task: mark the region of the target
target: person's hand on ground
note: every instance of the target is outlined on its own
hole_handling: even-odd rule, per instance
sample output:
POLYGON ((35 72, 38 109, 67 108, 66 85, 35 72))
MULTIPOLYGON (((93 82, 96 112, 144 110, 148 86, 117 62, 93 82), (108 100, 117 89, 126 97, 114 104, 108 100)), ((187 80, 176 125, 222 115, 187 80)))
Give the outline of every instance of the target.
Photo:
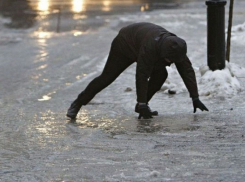
POLYGON ((205 105, 197 98, 195 99, 193 99, 193 102, 194 112, 195 114, 198 107, 201 111, 205 111, 203 110, 208 111, 209 111, 205 105))

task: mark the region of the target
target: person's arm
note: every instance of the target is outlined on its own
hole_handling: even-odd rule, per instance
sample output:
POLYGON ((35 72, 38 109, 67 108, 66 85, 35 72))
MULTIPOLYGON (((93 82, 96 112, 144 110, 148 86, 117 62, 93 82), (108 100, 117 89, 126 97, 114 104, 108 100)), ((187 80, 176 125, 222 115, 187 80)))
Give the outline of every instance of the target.
POLYGON ((178 63, 175 64, 177 68, 177 69, 181 76, 190 94, 190 96, 192 99, 194 111, 193 112, 195 113, 197 108, 198 108, 202 111, 209 111, 206 107, 199 99, 199 97, 197 85, 195 73, 191 63, 187 55, 185 61, 178 63))
POLYGON ((186 59, 182 62, 179 63, 175 63, 177 69, 184 82, 185 85, 189 92, 191 98, 194 99, 199 97, 197 85, 195 73, 191 63, 188 57, 186 55, 186 59))
POLYGON ((140 51, 138 57, 137 61, 136 74, 136 82, 137 98, 137 102, 142 103, 147 103, 147 99, 148 83, 148 79, 149 79, 154 67, 154 65, 156 61, 156 50, 153 50, 153 48, 148 46, 143 46, 140 51))

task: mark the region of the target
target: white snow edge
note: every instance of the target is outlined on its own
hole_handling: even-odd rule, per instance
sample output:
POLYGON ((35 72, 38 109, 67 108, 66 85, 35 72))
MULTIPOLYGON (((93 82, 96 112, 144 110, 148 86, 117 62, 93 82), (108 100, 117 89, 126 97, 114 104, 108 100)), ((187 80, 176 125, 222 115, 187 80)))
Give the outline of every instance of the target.
MULTIPOLYGON (((206 65, 202 65, 199 69, 196 70, 196 74, 200 74, 202 76, 197 78, 198 87, 199 93, 200 96, 211 97, 231 97, 236 95, 243 90, 240 83, 238 79, 238 77, 245 77, 245 68, 241 67, 238 64, 226 62, 226 67, 224 68, 226 69, 213 71, 209 69, 210 68, 206 65)), ((177 94, 183 92, 187 91, 183 82, 180 77, 181 76, 178 76, 176 68, 173 66, 169 67, 167 67, 168 73, 169 74, 168 78, 164 84, 162 88, 166 92, 169 90, 175 90, 177 94)))

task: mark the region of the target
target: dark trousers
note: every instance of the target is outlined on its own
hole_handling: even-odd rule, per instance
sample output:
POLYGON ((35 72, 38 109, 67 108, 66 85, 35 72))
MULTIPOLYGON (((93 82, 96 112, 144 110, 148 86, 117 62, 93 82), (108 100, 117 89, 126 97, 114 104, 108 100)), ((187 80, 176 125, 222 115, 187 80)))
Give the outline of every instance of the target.
MULTIPOLYGON (((136 62, 137 58, 132 56, 133 54, 130 50, 127 45, 124 41, 123 38, 118 35, 113 41, 112 43, 110 52, 106 63, 101 75, 92 80, 85 89, 85 90, 81 92, 78 96, 78 99, 81 105, 85 105, 91 101, 94 97, 95 95, 108 86, 128 67, 135 62, 136 62)), ((165 67, 161 68, 160 69, 159 67, 154 69, 149 80, 148 91, 148 93, 147 98, 149 102, 150 100, 156 92, 160 90, 168 75, 167 71, 165 67)))

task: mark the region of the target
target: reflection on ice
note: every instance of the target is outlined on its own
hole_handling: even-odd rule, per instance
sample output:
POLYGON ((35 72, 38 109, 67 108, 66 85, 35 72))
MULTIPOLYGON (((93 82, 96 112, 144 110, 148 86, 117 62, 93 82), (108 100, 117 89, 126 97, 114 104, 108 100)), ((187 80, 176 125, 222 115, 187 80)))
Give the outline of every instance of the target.
POLYGON ((79 31, 77 31, 73 33, 74 36, 78 36, 83 34, 83 32, 79 31))
POLYGON ((73 2, 73 9, 72 7, 73 12, 78 13, 79 13, 85 10, 84 7, 84 0, 73 0, 72 4, 73 2))
POLYGON ((73 16, 74 21, 75 20, 80 20, 88 18, 88 16, 87 15, 75 14, 73 16))
MULTIPOLYGON (((33 143, 31 147, 33 147, 37 146, 39 151, 40 150, 46 148, 44 147, 51 148, 53 152, 56 149, 62 147, 59 145, 54 145, 58 142, 57 139, 61 139, 65 134, 66 133, 65 126, 61 125, 60 124, 57 120, 57 116, 53 111, 49 110, 46 110, 48 111, 38 113, 34 115, 34 117, 30 120, 32 121, 28 127, 26 134, 30 140, 33 143)), ((65 147, 67 146, 62 146, 65 147)))
POLYGON ((30 77, 34 80, 35 80, 39 79, 42 75, 43 74, 35 74, 30 77))
MULTIPOLYGON (((38 44, 40 49, 39 50, 39 54, 37 54, 37 57, 35 61, 34 59, 34 63, 45 61, 47 60, 48 53, 47 50, 47 39, 49 39, 50 38, 52 34, 50 32, 36 31, 38 32, 34 32, 32 36, 37 38, 37 44, 38 44)), ((47 66, 48 65, 44 65, 45 69, 47 66)))
POLYGON ((45 32, 41 30, 34 32, 33 36, 34 34, 34 37, 36 37, 40 39, 47 39, 51 37, 52 35, 52 33, 50 32, 45 32))
MULTIPOLYGON (((42 99, 38 99, 38 101, 46 101, 50 100, 52 95, 56 93, 56 91, 53 91, 43 96, 42 99)), ((46 81, 50 81, 47 79, 43 79, 43 81, 48 82, 46 81)))
POLYGON ((141 10, 142 12, 148 10, 149 8, 149 4, 144 4, 146 5, 141 6, 141 10))
POLYGON ((40 101, 47 101, 51 99, 51 97, 47 95, 45 95, 40 99, 37 100, 40 101))
POLYGON ((35 69, 38 70, 44 69, 49 65, 46 64, 44 64, 42 65, 35 69))
POLYGON ((102 11, 111 11, 111 6, 110 8, 111 3, 112 2, 107 0, 102 2, 104 3, 103 4, 102 11))
POLYGON ((48 11, 50 3, 49 0, 39 0, 38 5, 38 10, 41 11, 45 12, 48 11))
POLYGON ((143 133, 181 133, 198 130, 201 127, 197 123, 197 119, 195 115, 189 115, 181 116, 173 114, 169 115, 162 115, 155 117, 151 120, 144 120, 132 119, 132 117, 122 116, 115 114, 110 113, 102 114, 103 110, 90 110, 82 109, 76 120, 71 120, 70 123, 72 123, 76 126, 80 128, 99 128, 113 135, 116 135, 130 132, 143 133))

